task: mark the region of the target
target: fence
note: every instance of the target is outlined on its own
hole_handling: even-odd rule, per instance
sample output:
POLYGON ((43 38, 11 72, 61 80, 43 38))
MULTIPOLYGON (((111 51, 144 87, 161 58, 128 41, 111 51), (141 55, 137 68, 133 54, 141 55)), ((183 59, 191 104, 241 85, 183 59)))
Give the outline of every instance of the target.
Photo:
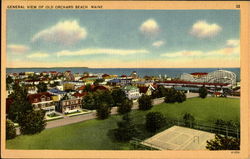
POLYGON ((186 122, 182 120, 169 120, 169 123, 172 125, 184 126, 185 127, 196 129, 209 132, 223 135, 228 136, 239 138, 240 138, 240 129, 238 128, 234 128, 226 126, 222 126, 218 127, 217 125, 213 124, 207 125, 209 124, 201 124, 201 121, 187 122, 186 122))
POLYGON ((140 139, 136 138, 132 138, 132 140, 130 140, 130 144, 132 145, 134 150, 159 150, 157 149, 152 146, 152 144, 148 143, 147 143, 144 141, 140 139), (145 144, 149 145, 148 146, 144 145, 145 144), (143 145, 142 142, 144 142, 144 143, 143 145))

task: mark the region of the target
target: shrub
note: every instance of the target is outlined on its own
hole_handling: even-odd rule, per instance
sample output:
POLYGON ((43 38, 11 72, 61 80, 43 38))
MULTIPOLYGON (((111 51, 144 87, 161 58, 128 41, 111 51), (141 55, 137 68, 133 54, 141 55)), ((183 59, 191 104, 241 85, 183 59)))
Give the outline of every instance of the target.
POLYGON ((204 98, 206 98, 208 93, 207 89, 203 86, 203 88, 202 86, 199 90, 199 97, 204 98))
POLYGON ((138 100, 139 106, 139 110, 148 110, 152 108, 153 107, 152 102, 152 98, 151 97, 146 95, 142 95, 138 100))
POLYGON ((151 112, 147 114, 146 117, 146 129, 151 132, 154 132, 158 130, 166 125, 166 119, 162 113, 158 112, 151 112))
POLYGON ((126 99, 124 100, 123 100, 121 104, 118 104, 118 110, 117 110, 119 114, 124 114, 130 112, 133 105, 133 102, 131 100, 127 99, 126 99))
POLYGON ((6 122, 6 139, 11 139, 16 137, 16 130, 14 124, 11 120, 7 119, 6 122))
POLYGON ((213 139, 209 141, 207 141, 207 145, 206 148, 210 150, 240 150, 240 139, 226 136, 224 136, 216 134, 215 139, 213 139))
POLYGON ((122 119, 122 121, 117 122, 117 124, 118 128, 114 130, 114 135, 116 139, 116 140, 121 141, 128 141, 132 139, 132 138, 137 136, 139 132, 138 131, 135 126, 135 125, 132 121, 129 115, 130 114, 125 114, 122 119))
POLYGON ((185 126, 192 127, 193 127, 195 119, 191 114, 187 113, 185 113, 183 117, 184 122, 185 126))

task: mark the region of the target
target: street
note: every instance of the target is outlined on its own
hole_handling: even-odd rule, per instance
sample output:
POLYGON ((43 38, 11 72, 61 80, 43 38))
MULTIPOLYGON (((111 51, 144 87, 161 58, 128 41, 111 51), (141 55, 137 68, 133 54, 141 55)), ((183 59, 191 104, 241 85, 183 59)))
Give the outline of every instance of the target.
MULTIPOLYGON (((77 116, 69 117, 52 121, 47 122, 46 129, 51 128, 63 126, 70 124, 77 123, 83 121, 89 120, 91 119, 95 119, 96 117, 96 113, 94 112, 91 113, 77 116)), ((156 105, 164 102, 164 97, 162 98, 153 99, 153 105, 156 105)), ((185 95, 187 96, 185 97, 190 98, 196 97, 200 94, 196 93, 189 93, 185 95)), ((117 107, 113 107, 111 110, 111 113, 112 115, 117 114, 117 107)), ((133 105, 132 109, 138 109, 138 102, 135 102, 133 105)), ((20 133, 19 128, 15 128, 17 129, 17 134, 19 135, 20 133)))

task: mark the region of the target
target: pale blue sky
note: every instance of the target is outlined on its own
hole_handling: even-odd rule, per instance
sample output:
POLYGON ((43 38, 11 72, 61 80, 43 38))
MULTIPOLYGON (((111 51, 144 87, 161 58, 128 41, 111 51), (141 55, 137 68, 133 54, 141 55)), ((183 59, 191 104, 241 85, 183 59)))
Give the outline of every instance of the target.
POLYGON ((7 10, 7 67, 37 67, 42 65, 49 66, 63 66, 67 65, 93 67, 183 67, 187 67, 193 64, 193 67, 205 67, 210 63, 212 64, 206 67, 216 67, 221 64, 221 67, 235 67, 239 66, 239 48, 240 14, 239 10, 7 10))

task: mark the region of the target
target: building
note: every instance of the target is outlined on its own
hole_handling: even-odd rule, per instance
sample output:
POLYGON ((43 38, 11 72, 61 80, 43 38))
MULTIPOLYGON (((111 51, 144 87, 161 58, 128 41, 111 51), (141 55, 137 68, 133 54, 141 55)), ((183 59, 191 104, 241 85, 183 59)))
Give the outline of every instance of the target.
POLYGON ((79 98, 74 97, 71 97, 61 100, 59 106, 57 107, 57 111, 62 112, 60 113, 66 114, 76 112, 81 110, 81 108, 82 100, 79 98))
POLYGON ((138 89, 139 87, 139 92, 142 94, 148 95, 148 96, 152 95, 152 91, 156 89, 150 85, 151 86, 139 86, 138 89))
POLYGON ((34 106, 34 109, 42 109, 46 111, 46 115, 47 114, 55 113, 55 106, 53 102, 52 95, 50 93, 46 92, 41 92, 43 93, 32 94, 28 95, 28 99, 30 103, 34 106))
POLYGON ((125 92, 125 93, 128 98, 133 100, 138 99, 141 95, 139 90, 140 89, 134 86, 128 85, 125 86, 121 89, 125 92))

